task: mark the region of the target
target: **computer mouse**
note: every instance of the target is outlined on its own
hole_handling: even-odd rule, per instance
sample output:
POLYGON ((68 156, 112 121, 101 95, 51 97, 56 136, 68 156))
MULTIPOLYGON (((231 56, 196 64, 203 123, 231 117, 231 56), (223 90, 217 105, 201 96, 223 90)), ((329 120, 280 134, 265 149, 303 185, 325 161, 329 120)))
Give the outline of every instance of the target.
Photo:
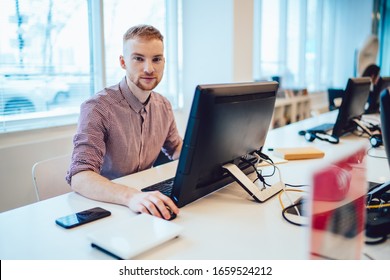
POLYGON ((166 209, 168 210, 170 214, 170 218, 168 219, 169 221, 175 219, 177 216, 172 210, 169 206, 166 205, 166 209))

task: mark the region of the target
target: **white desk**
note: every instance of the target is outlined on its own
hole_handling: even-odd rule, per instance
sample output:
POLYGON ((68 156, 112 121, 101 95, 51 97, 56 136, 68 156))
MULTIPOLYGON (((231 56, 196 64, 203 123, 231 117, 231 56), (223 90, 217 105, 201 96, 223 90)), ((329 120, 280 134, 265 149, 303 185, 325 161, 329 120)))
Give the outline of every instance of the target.
MULTIPOLYGON (((246 194, 237 184, 234 183, 214 193, 182 208, 177 218, 171 222, 183 225, 184 231, 179 237, 139 256, 138 259, 307 259, 307 237, 305 228, 289 224, 281 217, 281 207, 276 196, 261 204, 248 200, 246 194)), ((83 197, 75 193, 71 193, 6 212, 0 214, 0 259, 110 259, 109 256, 91 247, 86 237, 89 232, 104 227, 109 227, 111 223, 119 221, 125 222, 135 214, 126 207, 94 201, 83 197), (100 206, 113 212, 110 217, 69 230, 57 226, 54 221, 58 217, 90 208, 100 206)), ((309 169, 335 158, 368 140, 351 135, 342 139, 340 144, 336 145, 318 141, 311 143, 306 142, 303 137, 297 134, 298 130, 307 128, 335 118, 335 113, 314 119, 310 119, 271 131, 267 138, 266 147, 289 147, 314 145, 325 151, 326 155, 323 159, 292 161, 279 165, 285 182, 292 184, 309 184, 309 169)), ((122 183, 140 188, 174 175, 177 161, 168 164, 118 179, 122 183)), ((390 255, 385 248, 378 255, 374 255, 379 251, 369 248, 370 255, 376 258, 390 255)), ((388 168, 382 167, 381 178, 390 178, 388 168)), ((369 173, 372 168, 368 165, 369 173)))

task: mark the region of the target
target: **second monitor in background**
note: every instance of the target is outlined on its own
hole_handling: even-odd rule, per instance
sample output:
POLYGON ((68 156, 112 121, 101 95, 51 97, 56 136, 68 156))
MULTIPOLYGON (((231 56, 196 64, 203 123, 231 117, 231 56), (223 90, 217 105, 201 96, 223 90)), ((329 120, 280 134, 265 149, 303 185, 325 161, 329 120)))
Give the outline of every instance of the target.
POLYGON ((370 78, 363 77, 361 78, 352 78, 348 79, 347 85, 343 95, 342 102, 339 109, 337 118, 335 123, 326 123, 300 132, 308 141, 312 141, 317 138, 321 140, 325 140, 332 143, 338 143, 338 139, 342 136, 353 131, 359 127, 363 129, 365 133, 372 134, 361 122, 361 117, 365 112, 365 105, 368 98, 370 86, 370 78), (331 136, 326 133, 331 130, 332 130, 331 136))
POLYGON ((367 101, 367 103, 365 113, 368 114, 379 113, 380 101, 380 95, 383 90, 389 87, 390 87, 390 76, 388 77, 380 77, 378 82, 374 87, 372 92, 371 90, 367 101))
POLYGON ((337 118, 332 131, 332 135, 338 138, 346 134, 354 131, 359 126, 359 122, 362 116, 365 112, 365 105, 369 95, 370 83, 371 83, 370 78, 350 78, 348 81, 344 96, 339 110, 337 118))

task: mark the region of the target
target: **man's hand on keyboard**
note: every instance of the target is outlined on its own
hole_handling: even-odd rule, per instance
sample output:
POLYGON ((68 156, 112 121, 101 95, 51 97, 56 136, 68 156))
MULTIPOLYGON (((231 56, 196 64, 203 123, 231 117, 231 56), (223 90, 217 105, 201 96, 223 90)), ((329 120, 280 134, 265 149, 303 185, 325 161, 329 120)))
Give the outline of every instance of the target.
POLYGON ((128 206, 132 211, 140 213, 145 213, 153 215, 165 219, 169 219, 171 215, 166 207, 167 205, 176 215, 179 213, 179 209, 170 198, 158 191, 151 191, 149 192, 138 192, 134 193, 130 199, 128 206))

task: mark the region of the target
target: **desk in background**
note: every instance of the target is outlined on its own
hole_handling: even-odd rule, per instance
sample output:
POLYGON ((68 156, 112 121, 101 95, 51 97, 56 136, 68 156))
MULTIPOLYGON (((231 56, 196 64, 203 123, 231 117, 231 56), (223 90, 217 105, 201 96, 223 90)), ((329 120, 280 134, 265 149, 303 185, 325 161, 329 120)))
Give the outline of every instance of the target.
MULTIPOLYGON (((280 205, 277 196, 261 204, 249 200, 247 194, 235 182, 226 187, 180 209, 180 214, 173 222, 185 228, 179 237, 138 256, 139 259, 251 259, 308 259, 308 244, 306 228, 289 224, 282 218, 280 205)), ((91 247, 86 237, 88 233, 116 222, 124 222, 137 214, 122 206, 94 201, 73 193, 69 193, 0 214, 0 259, 112 259, 109 256, 91 247), (69 230, 57 226, 54 221, 58 217, 90 208, 100 206, 112 212, 110 217, 69 230)), ((270 131, 266 141, 264 152, 269 148, 305 146, 312 145, 322 149, 326 154, 323 159, 292 161, 279 165, 284 182, 292 184, 309 184, 309 169, 330 161, 341 154, 346 153, 362 142, 368 139, 351 135, 342 138, 338 145, 316 141, 308 144, 297 132, 336 118, 335 112, 331 112, 318 117, 309 119, 270 131)), ((178 162, 172 162, 161 166, 117 179, 117 181, 140 189, 152 183, 174 176, 178 162)), ((386 161, 379 163, 382 167, 378 171, 378 159, 371 158, 368 162, 368 177, 370 181, 390 180, 390 173, 386 161)), ((366 249, 370 257, 390 259, 389 241, 380 247, 371 247, 366 249)))

